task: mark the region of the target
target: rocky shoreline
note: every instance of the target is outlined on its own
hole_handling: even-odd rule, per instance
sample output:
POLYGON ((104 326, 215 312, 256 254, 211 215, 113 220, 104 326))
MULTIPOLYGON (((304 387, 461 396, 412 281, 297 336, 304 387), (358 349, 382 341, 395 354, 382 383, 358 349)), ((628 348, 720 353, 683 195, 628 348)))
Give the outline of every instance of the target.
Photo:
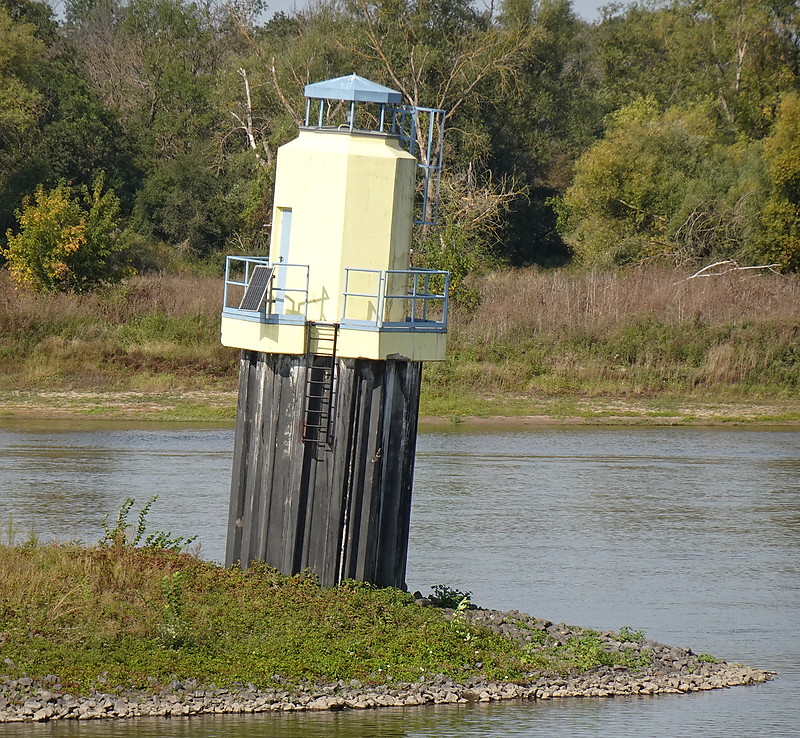
MULTIPOLYGON (((473 677, 457 682, 440 675, 422 677, 416 682, 366 686, 357 680, 270 688, 262 691, 250 683, 224 689, 190 680, 154 686, 150 691, 105 687, 101 676, 92 694, 76 698, 65 691, 57 676, 12 678, 0 677, 0 723, 74 719, 78 720, 209 714, 281 712, 320 710, 369 709, 378 707, 513 700, 544 700, 569 697, 603 697, 689 693, 764 682, 773 678, 773 673, 696 654, 691 649, 668 646, 628 633, 605 631, 596 634, 605 652, 623 654, 629 661, 647 665, 633 668, 619 664, 598 667, 574 676, 551 676, 532 673, 528 679, 517 682, 502 682, 473 677)), ((457 613, 444 609, 446 617, 492 629, 518 642, 535 654, 537 649, 564 645, 572 638, 583 636, 585 629, 553 622, 520 613, 475 609, 457 613)))

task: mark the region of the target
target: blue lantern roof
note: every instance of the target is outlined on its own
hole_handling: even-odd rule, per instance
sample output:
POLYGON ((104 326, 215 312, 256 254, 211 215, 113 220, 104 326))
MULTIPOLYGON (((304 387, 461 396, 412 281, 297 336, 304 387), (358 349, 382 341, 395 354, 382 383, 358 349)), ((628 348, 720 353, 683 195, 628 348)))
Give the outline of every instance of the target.
POLYGON ((310 84, 305 86, 305 98, 341 100, 387 104, 399 104, 402 99, 401 93, 357 75, 350 75, 310 84))

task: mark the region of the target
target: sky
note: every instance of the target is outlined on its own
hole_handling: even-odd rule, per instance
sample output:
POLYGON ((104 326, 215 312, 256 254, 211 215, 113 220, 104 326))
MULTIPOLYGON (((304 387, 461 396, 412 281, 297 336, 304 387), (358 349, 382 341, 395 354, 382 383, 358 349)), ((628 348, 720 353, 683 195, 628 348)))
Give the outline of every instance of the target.
MULTIPOLYGON (((591 22, 599 19, 599 9, 605 5, 609 4, 612 0, 572 0, 573 8, 577 15, 587 21, 591 22)), ((306 4, 306 0, 268 0, 268 5, 266 13, 264 14, 266 19, 276 12, 280 11, 289 12, 306 4)), ((56 13, 56 17, 63 18, 64 0, 47 0, 56 13)))
MULTIPOLYGON (((587 21, 594 21, 599 19, 599 9, 603 6, 608 4, 613 0, 573 0, 573 9, 577 15, 587 21)), ((287 12, 305 5, 304 0, 268 0, 267 18, 276 12, 281 11, 287 12)))

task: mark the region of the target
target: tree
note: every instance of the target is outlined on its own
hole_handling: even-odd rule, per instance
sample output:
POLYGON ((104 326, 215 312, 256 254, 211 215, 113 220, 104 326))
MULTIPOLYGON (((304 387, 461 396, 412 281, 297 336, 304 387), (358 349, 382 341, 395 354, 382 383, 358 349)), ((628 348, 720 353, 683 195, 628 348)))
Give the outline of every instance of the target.
POLYGON ((123 197, 123 207, 130 209, 132 192, 138 184, 139 172, 133 164, 130 150, 116 117, 87 86, 71 55, 60 42, 47 6, 27 0, 0 0, 0 237, 15 224, 14 213, 25 195, 32 195, 36 186, 54 187, 62 178, 76 185, 91 185, 95 171, 106 171, 107 182, 123 197))
POLYGON ((119 212, 119 201, 111 189, 103 193, 104 176, 102 172, 96 176, 91 189, 81 185, 76 193, 62 180, 52 191, 37 186, 33 199, 26 198, 18 215, 19 233, 7 232, 7 247, 3 250, 12 276, 18 284, 39 291, 70 292, 88 292, 101 285, 118 281, 130 272, 120 257, 123 246, 118 236, 117 219, 119 212))
POLYGON ((583 263, 610 264, 665 258, 677 263, 690 262, 710 256, 731 257, 752 249, 754 224, 763 195, 763 174, 757 144, 725 144, 725 137, 715 129, 714 120, 707 110, 672 108, 662 113, 653 99, 642 99, 611 116, 607 134, 577 161, 574 181, 558 204, 561 225, 577 258, 583 263))
POLYGON ((503 0, 498 21, 502 26, 525 31, 527 42, 520 53, 518 82, 508 94, 497 94, 482 113, 491 135, 491 152, 487 164, 496 175, 512 175, 527 188, 528 198, 512 203, 504 224, 502 254, 514 264, 538 263, 551 265, 564 262, 567 256, 565 247, 555 228, 555 216, 547 202, 550 197, 563 192, 570 182, 575 160, 594 140, 602 128, 603 111, 598 102, 598 81, 589 26, 576 17, 568 0, 503 0))
POLYGON ((68 9, 68 40, 92 89, 114 113, 128 145, 135 192, 132 226, 145 238, 162 240, 172 246, 188 245, 194 253, 204 255, 222 247, 239 220, 239 213, 224 206, 231 188, 235 188, 228 166, 224 135, 229 115, 224 79, 242 49, 232 24, 232 14, 248 15, 248 3, 195 3, 184 0, 133 0, 124 4, 115 0, 71 0, 68 9))
POLYGON ((0 6, 0 158, 0 172, 2 172, 3 161, 12 156, 14 148, 23 144, 36 124, 42 101, 41 96, 34 86, 38 71, 37 67, 44 53, 44 44, 35 37, 36 29, 32 24, 14 21, 6 9, 0 6))
POLYGON ((16 170, 26 158, 35 142, 38 123, 44 108, 44 97, 37 88, 45 50, 45 46, 36 36, 37 29, 33 24, 14 20, 6 8, 0 5, 0 232, 11 223, 11 214, 18 201, 14 185, 11 181, 16 170))
POLYGON ((773 132, 764 142, 764 157, 771 182, 771 192, 763 212, 762 224, 763 230, 763 252, 768 259, 778 262, 787 270, 800 270, 800 93, 790 93, 784 99, 780 107, 773 132))
POLYGON ((160 241, 182 247, 197 256, 206 256, 223 246, 227 237, 231 234, 240 215, 235 209, 226 206, 224 174, 214 171, 209 165, 210 155, 206 147, 199 143, 193 150, 162 162, 149 174, 139 191, 133 214, 133 226, 139 233, 160 241))
POLYGON ((702 99, 713 103, 715 113, 731 132, 758 138, 768 134, 781 94, 794 88, 798 81, 798 4, 776 0, 673 0, 668 3, 646 0, 623 6, 618 4, 605 7, 603 19, 595 35, 604 76, 602 91, 609 112, 642 96, 652 96, 664 107, 690 104, 702 99))

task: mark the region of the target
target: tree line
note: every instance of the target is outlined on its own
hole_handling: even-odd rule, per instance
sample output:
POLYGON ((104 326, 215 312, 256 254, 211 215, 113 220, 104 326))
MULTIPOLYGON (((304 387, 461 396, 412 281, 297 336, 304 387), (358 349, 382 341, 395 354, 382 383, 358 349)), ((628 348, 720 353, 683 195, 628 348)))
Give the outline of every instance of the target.
POLYGON ((569 0, 504 0, 483 10, 467 0, 315 0, 298 12, 269 14, 264 0, 66 0, 62 18, 38 0, 0 0, 0 253, 17 280, 44 289, 86 290, 135 270, 163 268, 181 259, 208 258, 222 251, 257 252, 268 243, 276 148, 294 137, 304 117, 303 85, 353 72, 401 91, 407 103, 448 110, 440 228, 417 231, 414 255, 419 264, 450 269, 459 277, 488 265, 619 265, 659 260, 682 265, 723 258, 800 269, 800 8, 795 0, 649 0, 605 7, 599 20, 590 24, 576 17, 569 0))

